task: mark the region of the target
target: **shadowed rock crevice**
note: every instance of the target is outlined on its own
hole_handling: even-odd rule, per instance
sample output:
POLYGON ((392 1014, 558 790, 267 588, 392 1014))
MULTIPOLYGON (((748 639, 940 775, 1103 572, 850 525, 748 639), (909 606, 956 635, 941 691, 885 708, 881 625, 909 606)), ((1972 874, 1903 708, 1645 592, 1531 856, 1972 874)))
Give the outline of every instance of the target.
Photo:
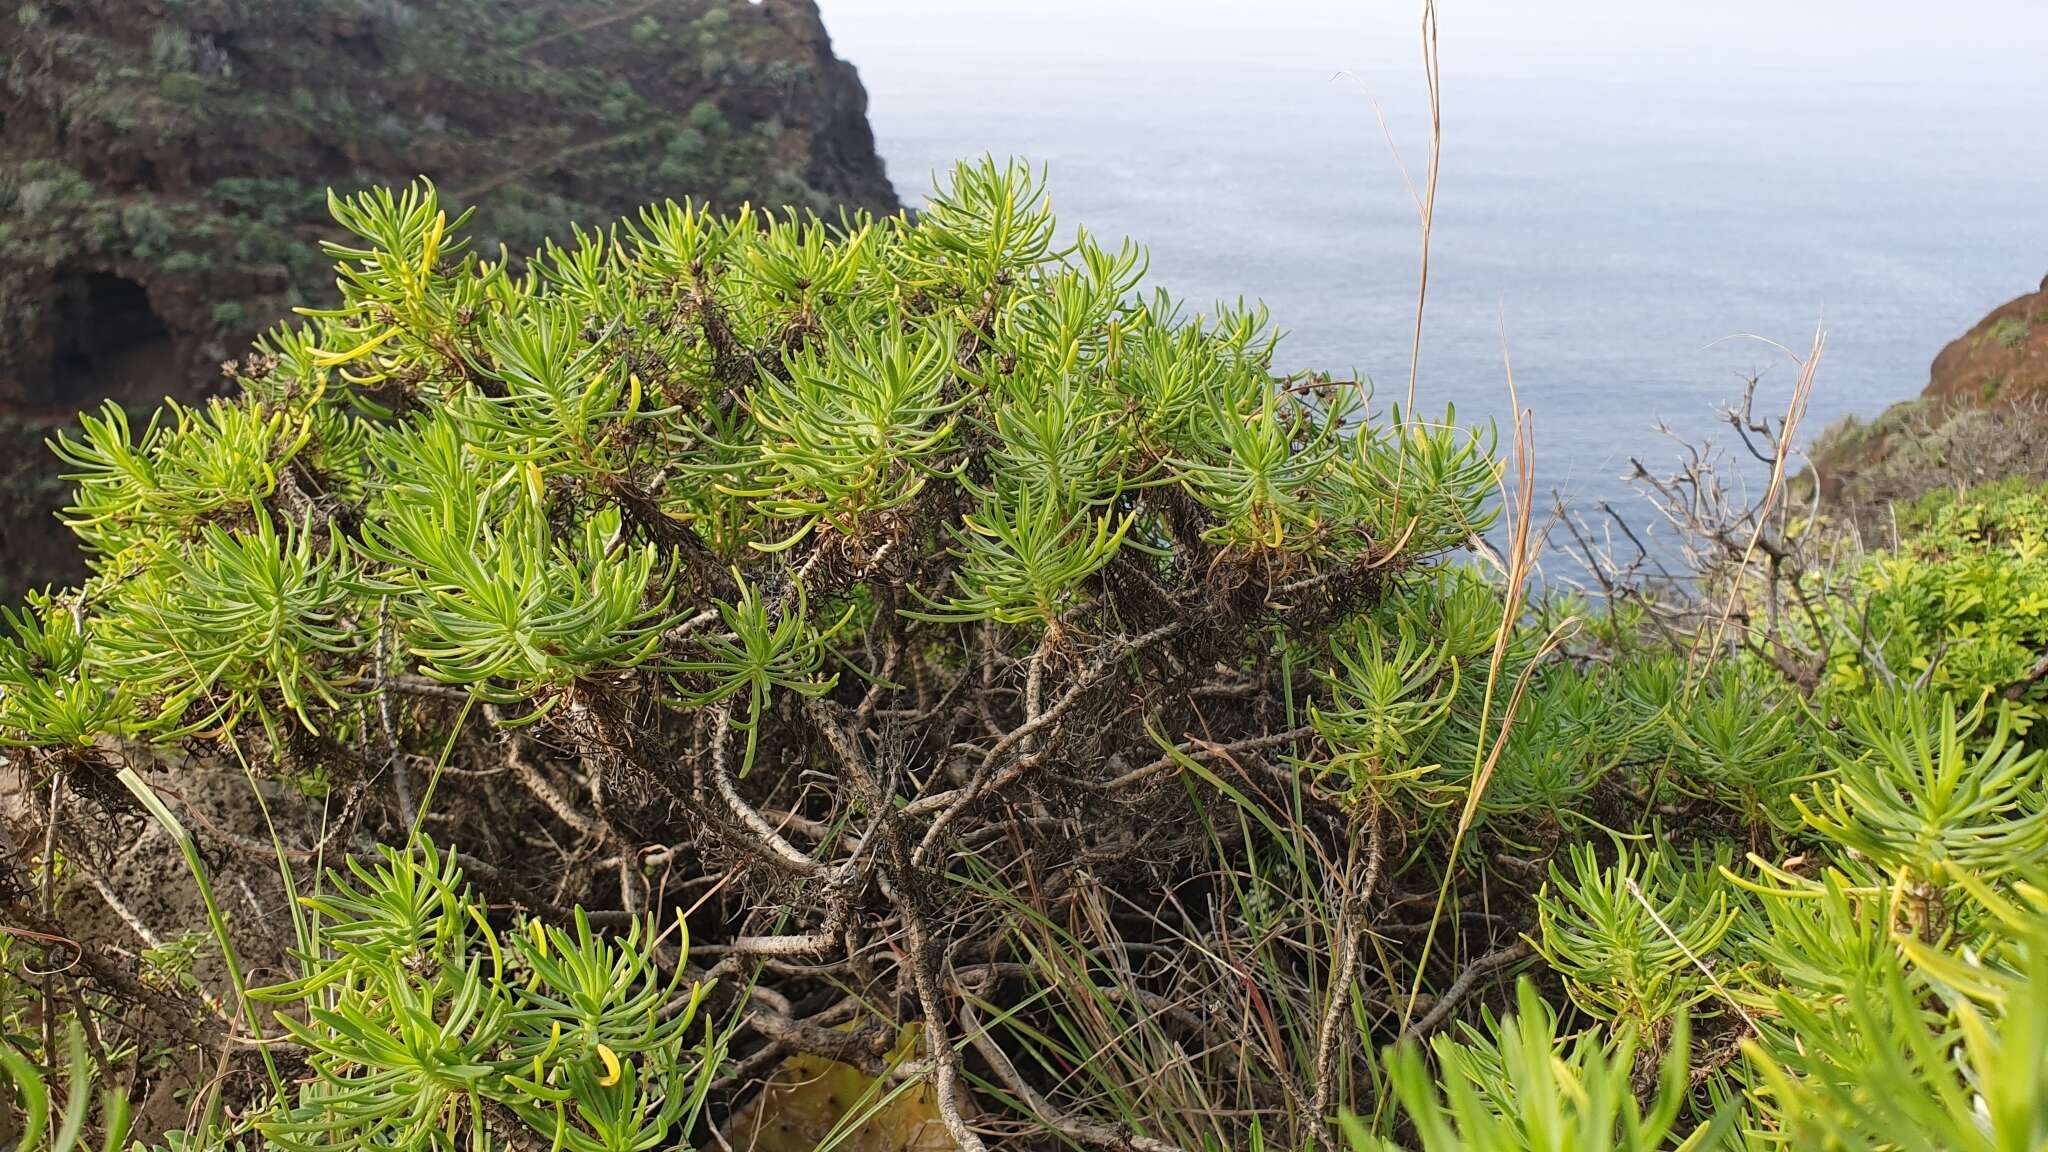
POLYGON ((176 387, 171 331, 150 304, 147 292, 137 282, 106 271, 70 271, 58 277, 52 313, 52 352, 45 373, 25 379, 28 405, 43 409, 76 410, 110 398, 145 400, 160 397, 162 390, 176 387))

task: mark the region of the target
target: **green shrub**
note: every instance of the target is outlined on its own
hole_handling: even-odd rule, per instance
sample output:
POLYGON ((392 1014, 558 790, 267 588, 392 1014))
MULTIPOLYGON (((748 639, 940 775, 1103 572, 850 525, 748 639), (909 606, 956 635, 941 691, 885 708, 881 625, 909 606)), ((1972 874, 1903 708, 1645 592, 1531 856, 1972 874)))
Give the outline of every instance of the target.
MULTIPOLYGON (((840 920, 924 924, 923 899, 963 899, 940 864, 987 824, 982 800, 1030 786, 1041 765, 1102 765, 1107 749, 1158 755, 1160 733, 1196 731, 1196 680, 1321 656, 1315 622, 1349 618, 1485 526, 1497 465, 1456 422, 1365 424, 1351 389, 1314 397, 1275 386, 1265 315, 1242 306, 1193 317, 1166 298, 1137 295, 1144 260, 1135 246, 1059 241, 1039 183, 1021 166, 964 165, 918 221, 713 215, 673 202, 542 251, 523 274, 471 254, 429 187, 333 201, 354 242, 334 245, 344 304, 272 332, 238 373, 242 393, 195 410, 173 405, 139 434, 112 408, 56 444, 79 489, 66 518, 90 552, 95 578, 24 619, 35 637, 83 627, 62 660, 4 659, 6 737, 53 771, 91 771, 93 739, 233 747, 262 775, 362 781, 437 744, 466 759, 530 731, 590 774, 582 787, 548 782, 565 761, 520 774, 537 814, 610 844, 683 836, 698 812, 724 811, 722 847, 802 882, 808 928, 793 933, 767 903, 749 905, 720 947, 779 954, 843 948, 840 920), (982 697, 995 723, 980 783, 899 771, 889 758, 925 739, 853 725, 910 725, 919 685, 958 681, 972 652, 1011 663, 1021 689, 982 697), (797 847, 758 814, 801 763, 829 772, 838 818, 875 822, 888 853, 797 847), (894 912, 854 901, 871 884, 894 912)), ((922 960, 907 959, 941 1111, 958 1123, 957 1032, 922 960)), ((1388 614, 1461 615, 1471 665, 1482 668, 1500 609, 1484 584, 1461 580, 1441 607, 1426 583, 1388 614)), ((392 1093, 424 1089, 393 1071, 341 1092, 352 1124, 447 1112, 392 1093)), ((469 992, 464 1027, 431 1059, 467 1068, 508 1043, 469 992)), ((1309 756, 1309 729, 1247 709, 1225 739, 1309 756)), ((391 983, 370 1000, 434 1019, 460 990, 391 983)), ((328 1021, 363 1046, 400 1020, 328 1021)), ((362 1046, 338 1056, 336 1068, 379 1068, 362 1046)), ((403 1145, 441 1138, 406 1126, 387 1133, 403 1145)), ((278 1128, 272 1138, 312 1141, 325 1129, 278 1128)), ((945 914, 949 934, 997 929, 945 914)))
POLYGON ((1824 650, 1831 650, 1828 685, 1852 697, 1871 685, 1904 678, 1969 701, 1984 692, 2013 693, 2022 706, 2015 723, 2026 732, 2048 706, 2048 681, 2029 677, 2048 644, 2048 496, 2038 486, 2022 481, 1959 494, 1939 490, 1898 512, 1898 523, 1908 536, 1897 550, 1868 557, 1853 575, 1855 593, 1844 602, 1873 639, 1855 642, 1841 612, 1831 614, 1824 650))
POLYGON ((2003 348, 2014 349, 2021 347, 2026 343, 2031 333, 2031 325, 2027 318, 2019 316, 2006 316, 1994 325, 1990 333, 1991 339, 2003 348))
POLYGON ((172 224, 155 205, 143 201, 125 206, 121 212, 121 226, 131 245, 131 250, 137 258, 145 260, 155 259, 164 254, 174 235, 172 224))
MULTIPOLYGON (((1410 1046, 1394 1051, 1388 1061, 1393 1090, 1418 1136, 1421 1152, 1524 1152, 1536 1149, 1571 1149, 1577 1152, 1647 1152, 1668 1149, 1715 1149, 1733 1111, 1705 1124, 1684 1125, 1680 1118, 1689 1110, 1686 1051, 1689 1034, 1683 1014, 1678 1016, 1647 1107, 1636 1082, 1637 1038, 1630 1032, 1613 1044, 1594 1036, 1560 1037, 1554 1014, 1526 980, 1518 988, 1517 1013, 1474 1032, 1466 1044, 1441 1037, 1433 1047, 1441 1078, 1433 1077, 1420 1052, 1410 1046)), ((1346 1115, 1345 1126, 1353 1152, 1397 1152, 1403 1146, 1377 1138, 1354 1115, 1346 1115)))
POLYGON ((189 251, 179 251, 168 254, 160 263, 160 267, 167 273, 175 275, 189 275, 205 270, 209 262, 203 254, 189 251))
POLYGON ((693 1028, 707 985, 684 985, 679 962, 665 978, 651 960, 652 925, 637 921, 617 939, 597 937, 581 913, 569 929, 531 922, 501 931, 491 929, 452 858, 424 841, 409 851, 385 850, 376 866, 353 863, 319 895, 306 900, 318 949, 301 957, 307 972, 296 981, 255 991, 258 999, 285 1006, 279 1016, 292 1038, 306 1047, 316 1078, 254 1127, 271 1145, 309 1151, 337 1146, 455 1147, 489 1129, 501 1140, 533 1140, 590 1152, 654 1147, 691 1128, 720 1059, 722 1039, 709 1028, 693 1028))
POLYGON ((150 62, 158 70, 164 72, 188 72, 192 65, 194 49, 190 34, 182 27, 164 23, 152 30, 150 38, 150 62))
POLYGON ((714 103, 708 100, 701 100, 692 106, 686 116, 686 120, 689 127, 708 136, 718 136, 728 131, 728 125, 722 110, 714 103))
POLYGON ((1702 961, 1717 949, 1737 917, 1720 874, 1710 864, 1689 866, 1660 851, 1632 854, 1624 847, 1612 865, 1600 865, 1593 843, 1573 846, 1569 876, 1553 863, 1550 880, 1538 896, 1539 936, 1546 961, 1563 977, 1573 1002, 1598 1019, 1630 1021, 1647 1033, 1699 1005, 1717 991, 1702 961))
POLYGON ((204 78, 190 72, 174 71, 163 74, 159 84, 159 92, 164 99, 181 104, 195 104, 205 99, 210 88, 204 78))
POLYGON ((1451 559, 1495 526, 1528 531, 1526 437, 1503 462, 1490 432, 1366 403, 1364 386, 1274 372, 1277 338, 1256 306, 1193 311, 1143 287, 1144 253, 1061 233, 1030 170, 988 162, 960 166, 916 220, 734 214, 672 202, 544 246, 520 267, 472 251, 431 186, 332 197, 341 303, 274 329, 231 371, 240 391, 196 409, 170 404, 139 430, 112 406, 54 444, 77 490, 65 518, 92 558, 85 586, 33 597, 0 634, 0 736, 48 812, 115 771, 186 855, 237 996, 243 972, 200 851, 128 758, 173 783, 213 761, 255 784, 296 941, 287 977, 236 1000, 268 1088, 182 1146, 633 1149, 714 1142, 779 1054, 843 1063, 893 1099, 914 1081, 952 1147, 979 1148, 978 1127, 1094 1147, 1616 1148, 2031 1147, 2040 1137, 2042 785, 2043 496, 2019 485, 1906 509, 1896 551, 1843 557, 1778 649, 1676 633, 1642 596, 1605 613, 1521 587, 1530 557, 1509 548, 1508 579, 1451 559), (287 1083, 265 1032, 283 1027, 309 1074, 287 1083), (332 822, 315 849, 287 849, 288 830, 332 822), (293 860, 346 861, 302 890, 293 860), (1506 990, 1533 958, 1558 979, 1506 990), (406 846, 357 851, 380 828, 406 846))

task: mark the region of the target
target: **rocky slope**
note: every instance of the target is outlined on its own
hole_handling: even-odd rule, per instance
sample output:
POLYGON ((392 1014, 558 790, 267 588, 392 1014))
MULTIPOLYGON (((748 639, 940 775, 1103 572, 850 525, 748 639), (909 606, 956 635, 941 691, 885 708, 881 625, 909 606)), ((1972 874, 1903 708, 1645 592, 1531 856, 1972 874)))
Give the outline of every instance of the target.
POLYGON ((1920 397, 1895 405, 1870 422, 1850 419, 1822 433, 1811 450, 1812 477, 1820 483, 1823 497, 1844 513, 1882 532, 1889 504, 1909 500, 1937 488, 1960 488, 2014 476, 2048 481, 2048 282, 2039 289, 2000 305, 1935 357, 1927 386, 1920 397))
POLYGON ((2019 297, 1995 309, 1967 333, 1943 349, 1933 363, 1926 397, 1992 406, 2002 401, 2048 396, 2048 277, 2044 277, 2038 290, 2019 297))
POLYGON ((10 599, 26 579, 68 575, 32 553, 57 546, 45 519, 60 488, 47 474, 42 425, 105 399, 146 405, 217 385, 219 364, 295 305, 320 302, 332 294, 331 271, 316 242, 331 233, 325 191, 432 177, 450 199, 476 208, 471 234, 521 254, 570 220, 599 225, 659 197, 817 209, 897 207, 865 117, 866 95, 852 66, 835 57, 814 0, 24 0, 0 25, 0 438, 0 595, 10 599))

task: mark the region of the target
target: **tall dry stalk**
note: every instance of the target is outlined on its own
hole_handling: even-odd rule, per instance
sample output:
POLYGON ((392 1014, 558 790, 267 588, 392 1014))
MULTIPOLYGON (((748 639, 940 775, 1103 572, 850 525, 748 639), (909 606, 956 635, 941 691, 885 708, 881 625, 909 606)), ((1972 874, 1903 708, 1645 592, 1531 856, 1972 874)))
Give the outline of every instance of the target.
POLYGON ((1505 588, 1500 621, 1496 629, 1478 725, 1480 736, 1475 748, 1474 772, 1455 831, 1435 905, 1400 1021, 1400 1031, 1406 1031, 1415 1007, 1455 873, 1455 861, 1476 818, 1534 670, 1578 624, 1576 618, 1565 618, 1547 634, 1534 656, 1516 678, 1490 743, 1486 737, 1516 623, 1526 600, 1528 582, 1534 570, 1539 538, 1534 531, 1535 450, 1532 412, 1521 407, 1503 331, 1503 364, 1515 423, 1509 466, 1500 476, 1501 495, 1507 529, 1507 544, 1502 558, 1505 588))

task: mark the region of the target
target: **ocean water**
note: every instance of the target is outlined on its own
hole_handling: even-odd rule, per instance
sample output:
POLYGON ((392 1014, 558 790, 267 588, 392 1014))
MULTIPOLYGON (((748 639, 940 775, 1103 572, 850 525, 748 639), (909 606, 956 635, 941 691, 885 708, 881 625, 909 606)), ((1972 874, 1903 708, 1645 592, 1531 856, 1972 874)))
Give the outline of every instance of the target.
MULTIPOLYGON (((1882 41, 1808 61, 1798 48, 1722 55, 1655 26, 1613 29, 1591 50, 1561 32, 1536 51, 1511 35, 1463 36, 1449 3, 1441 32, 1443 144, 1418 387, 1425 412, 1455 402, 1461 420, 1509 422, 1507 369, 1535 420, 1540 502, 1556 491, 1582 510, 1609 500, 1642 521, 1650 514, 1623 479, 1633 457, 1660 468, 1678 456, 1672 438, 1728 440, 1717 414, 1759 372, 1761 406, 1781 410, 1818 327, 1828 339, 1804 429, 1809 436, 1847 413, 1869 416, 1923 388, 1932 356, 1995 305, 2037 286, 2048 266, 2048 81, 2023 56, 1942 56, 1953 75, 1898 79, 1915 46, 1882 41)), ((1372 9, 1290 0, 1259 16, 1255 6, 1164 6, 1165 24, 1118 18, 1120 5, 1050 1, 1032 12, 883 0, 825 0, 836 47, 862 70, 879 147, 906 202, 914 203, 954 158, 992 152, 1044 164, 1061 221, 1147 245, 1154 278, 1198 309, 1219 298, 1261 297, 1285 332, 1281 364, 1365 374, 1383 404, 1407 390, 1420 244, 1417 216, 1395 152, 1419 186, 1426 154, 1426 106, 1410 4, 1372 9)), ((1998 29, 2048 44, 2048 16, 2014 6, 1998 29)))

